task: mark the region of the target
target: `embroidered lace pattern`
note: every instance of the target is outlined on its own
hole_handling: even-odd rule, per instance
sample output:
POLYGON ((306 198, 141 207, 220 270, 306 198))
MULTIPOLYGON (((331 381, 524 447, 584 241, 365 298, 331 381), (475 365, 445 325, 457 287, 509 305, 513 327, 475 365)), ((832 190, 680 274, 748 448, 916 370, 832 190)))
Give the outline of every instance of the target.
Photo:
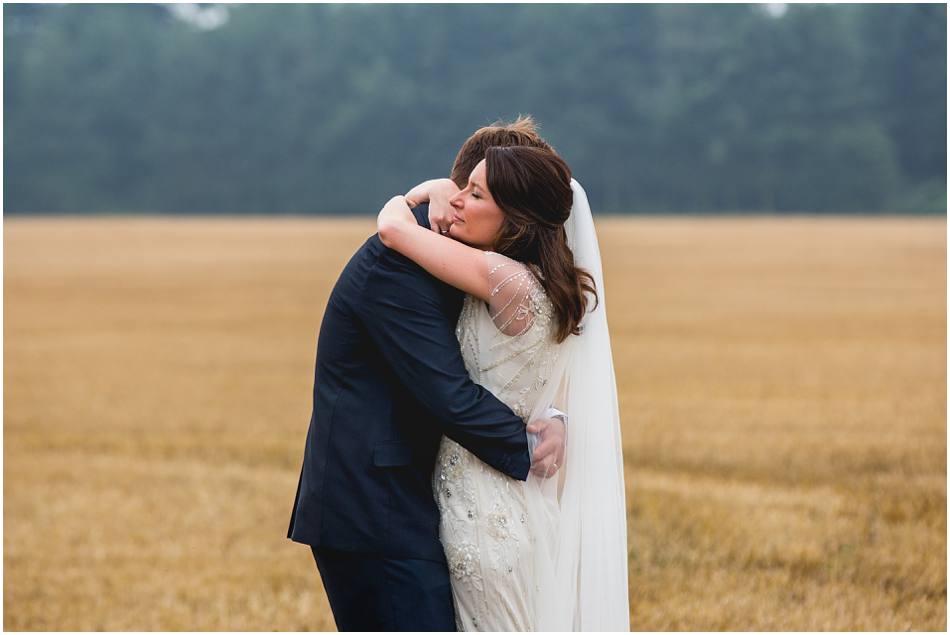
MULTIPOLYGON (((533 631, 533 601, 536 582, 531 563, 532 538, 527 526, 524 483, 494 470, 449 438, 443 436, 433 477, 433 490, 441 513, 440 535, 449 565, 458 630, 499 631, 533 631)), ((490 300, 487 304, 472 296, 466 296, 456 330, 469 375, 526 420, 548 381, 557 357, 553 308, 538 279, 527 266, 496 253, 488 252, 490 300)))

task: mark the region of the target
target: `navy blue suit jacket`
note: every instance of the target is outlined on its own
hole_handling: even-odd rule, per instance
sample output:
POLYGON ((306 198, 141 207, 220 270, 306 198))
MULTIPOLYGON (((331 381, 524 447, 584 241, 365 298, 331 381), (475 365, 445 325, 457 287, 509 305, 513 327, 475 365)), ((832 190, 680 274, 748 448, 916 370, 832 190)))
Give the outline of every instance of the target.
MULTIPOLYGON (((442 434, 449 436, 489 465, 517 479, 526 480, 530 465, 524 422, 488 391, 472 382, 463 363, 455 330, 464 294, 431 276, 412 261, 387 247, 374 235, 363 244, 343 270, 328 300, 318 339, 312 413, 288 538, 308 545, 388 557, 445 560, 438 537, 439 513, 432 492, 431 477, 442 434)), ((428 228, 428 205, 420 205, 414 210, 418 223, 428 228)))

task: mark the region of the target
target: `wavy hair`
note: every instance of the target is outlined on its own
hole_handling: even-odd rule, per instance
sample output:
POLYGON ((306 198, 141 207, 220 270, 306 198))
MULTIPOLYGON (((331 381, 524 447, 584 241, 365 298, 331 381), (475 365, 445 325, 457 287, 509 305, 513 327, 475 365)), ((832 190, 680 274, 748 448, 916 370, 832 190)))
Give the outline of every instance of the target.
POLYGON ((580 323, 587 311, 589 293, 596 305, 599 300, 592 275, 575 266, 573 254, 568 246, 564 225, 572 209, 571 171, 565 161, 552 150, 525 146, 495 147, 486 149, 486 176, 489 193, 504 214, 504 221, 493 245, 494 251, 532 266, 554 307, 558 327, 556 333, 557 342, 562 342, 571 334, 581 334, 580 323))

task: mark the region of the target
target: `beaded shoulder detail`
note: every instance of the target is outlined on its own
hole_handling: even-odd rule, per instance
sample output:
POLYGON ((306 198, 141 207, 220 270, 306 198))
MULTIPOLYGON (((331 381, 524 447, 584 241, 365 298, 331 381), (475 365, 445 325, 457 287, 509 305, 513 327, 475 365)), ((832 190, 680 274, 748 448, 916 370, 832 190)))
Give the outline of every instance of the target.
POLYGON ((526 265, 500 254, 493 252, 485 252, 489 271, 488 279, 490 292, 489 307, 491 318, 498 330, 505 335, 517 337, 526 334, 537 321, 546 323, 552 316, 553 310, 541 283, 531 269, 526 265))

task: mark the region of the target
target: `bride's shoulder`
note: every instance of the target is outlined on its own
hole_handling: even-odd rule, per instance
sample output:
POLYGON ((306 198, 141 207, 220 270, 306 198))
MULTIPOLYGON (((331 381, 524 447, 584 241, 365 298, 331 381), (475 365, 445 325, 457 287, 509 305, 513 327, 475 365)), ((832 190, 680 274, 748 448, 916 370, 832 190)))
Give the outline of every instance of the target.
POLYGON ((536 324, 549 324, 553 312, 553 308, 541 282, 543 278, 542 272, 535 266, 521 262, 495 252, 485 252, 488 261, 489 307, 492 319, 498 329, 503 333, 510 336, 517 336, 525 334, 536 324))
POLYGON ((486 251, 485 254, 489 270, 489 278, 495 278, 513 275, 525 272, 535 274, 529 265, 499 253, 491 251, 486 251))

